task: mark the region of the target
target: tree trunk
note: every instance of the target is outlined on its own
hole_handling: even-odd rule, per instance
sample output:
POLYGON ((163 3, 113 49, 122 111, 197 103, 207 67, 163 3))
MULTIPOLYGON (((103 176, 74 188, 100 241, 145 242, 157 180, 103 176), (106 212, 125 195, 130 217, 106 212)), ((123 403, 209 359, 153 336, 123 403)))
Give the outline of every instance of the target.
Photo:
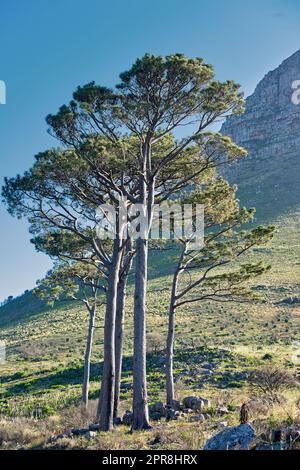
POLYGON ((146 240, 139 238, 136 241, 136 260, 135 285, 134 308, 134 353, 133 376, 133 419, 132 430, 150 429, 149 419, 147 397, 146 366, 146 332, 145 315, 146 297, 147 275, 147 265, 148 245, 146 240))
POLYGON ((174 399, 175 401, 174 386, 174 378, 173 374, 174 366, 173 362, 174 352, 174 339, 176 299, 178 283, 179 275, 182 269, 182 263, 184 259, 185 255, 187 251, 187 245, 185 245, 181 253, 179 261, 173 276, 170 304, 169 312, 168 331, 166 345, 166 399, 167 405, 172 406, 174 399))
POLYGON ((115 325, 117 294, 117 289, 121 257, 120 240, 115 239, 113 252, 109 275, 106 302, 106 308, 104 330, 104 351, 103 370, 100 397, 98 407, 98 413, 100 430, 105 431, 112 430, 114 426, 113 421, 114 392, 115 386, 115 325))
POLYGON ((120 391, 120 385, 122 369, 123 338, 124 330, 125 299, 126 295, 126 286, 127 278, 125 279, 121 279, 118 286, 116 316, 115 339, 115 383, 114 406, 114 421, 116 421, 118 414, 118 410, 120 391))
POLYGON ((172 406, 174 399, 175 401, 174 390, 173 364, 174 344, 174 317, 175 311, 174 306, 171 301, 171 303, 169 312, 168 331, 166 346, 166 404, 172 406))
POLYGON ((118 285, 117 301, 116 314, 115 337, 115 384, 114 407, 114 421, 117 419, 120 393, 120 386, 122 370, 123 341, 124 331, 125 304, 126 300, 126 294, 128 275, 132 265, 132 244, 130 239, 127 243, 126 252, 121 269, 125 269, 120 277, 118 285))
POLYGON ((96 305, 89 309, 89 325, 87 339, 86 349, 85 354, 84 371, 84 375, 82 391, 82 402, 87 409, 88 403, 89 382, 90 380, 90 365, 92 346, 93 340, 94 328, 96 309, 96 305))
POLYGON ((147 137, 143 150, 143 164, 142 173, 140 177, 140 201, 147 211, 148 224, 148 228, 145 234, 140 233, 141 236, 136 240, 136 255, 135 278, 134 311, 134 351, 133 374, 133 419, 132 430, 139 430, 151 428, 149 421, 146 370, 146 302, 147 280, 148 248, 148 239, 152 221, 153 213, 155 180, 151 175, 151 150, 150 139, 147 137))

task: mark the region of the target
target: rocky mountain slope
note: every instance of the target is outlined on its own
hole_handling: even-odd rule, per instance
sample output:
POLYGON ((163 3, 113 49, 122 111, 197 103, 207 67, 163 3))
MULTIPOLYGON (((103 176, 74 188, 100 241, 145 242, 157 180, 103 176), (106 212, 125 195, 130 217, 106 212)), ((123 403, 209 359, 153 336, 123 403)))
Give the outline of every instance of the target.
POLYGON ((293 82, 300 79, 300 49, 287 59, 276 69, 268 73, 258 84, 253 94, 246 99, 246 112, 240 116, 228 118, 221 128, 221 132, 232 137, 234 141, 248 149, 248 157, 243 161, 232 165, 226 171, 226 176, 230 181, 238 184, 242 202, 256 206, 258 210, 258 217, 262 219, 294 208, 300 201, 299 193, 300 179, 300 104, 296 104, 295 96, 298 92, 292 88, 293 82))

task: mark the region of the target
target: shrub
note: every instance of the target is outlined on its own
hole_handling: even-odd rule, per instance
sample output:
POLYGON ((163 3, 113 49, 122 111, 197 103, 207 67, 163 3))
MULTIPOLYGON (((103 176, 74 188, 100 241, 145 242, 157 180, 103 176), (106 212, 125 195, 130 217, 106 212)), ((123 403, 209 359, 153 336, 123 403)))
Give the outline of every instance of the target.
POLYGON ((272 367, 266 367, 264 368, 255 370, 250 374, 249 379, 250 384, 253 389, 263 395, 268 401, 272 403, 276 402, 279 403, 280 401, 280 393, 288 389, 290 389, 296 386, 296 381, 293 375, 289 372, 278 368, 272 367))
POLYGON ((152 332, 147 334, 147 352, 151 354, 151 353, 155 355, 162 350, 165 344, 165 340, 164 336, 159 333, 156 332, 152 332))
POLYGON ((268 353, 266 353, 262 358, 262 360, 272 360, 273 358, 272 354, 268 353))

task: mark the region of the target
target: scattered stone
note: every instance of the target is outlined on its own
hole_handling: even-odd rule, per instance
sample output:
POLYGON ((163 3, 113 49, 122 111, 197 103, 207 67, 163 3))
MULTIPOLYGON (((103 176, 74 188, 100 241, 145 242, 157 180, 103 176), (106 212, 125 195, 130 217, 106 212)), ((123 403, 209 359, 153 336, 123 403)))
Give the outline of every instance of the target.
POLYGON ((92 431, 99 431, 100 427, 99 424, 92 424, 89 426, 89 430, 92 431))
MULTIPOLYGON (((47 442, 52 443, 60 439, 71 438, 75 436, 83 436, 91 439, 95 437, 97 432, 90 430, 90 428, 74 428, 69 431, 56 435, 51 436, 48 440, 47 442)), ((97 425, 90 425, 93 426, 99 426, 97 425)))
POLYGON ((162 418, 162 414, 158 412, 153 411, 149 411, 149 415, 150 419, 154 421, 158 421, 162 418))
POLYGON ((131 411, 127 410, 126 410, 125 414, 123 416, 122 420, 123 424, 127 425, 131 425, 133 421, 133 413, 131 411))
POLYGON ((260 284, 252 288, 255 290, 266 290, 267 288, 267 286, 262 284, 260 284))
POLYGON ((191 414, 194 413, 194 409, 193 411, 191 408, 187 408, 182 411, 187 414, 191 414))
POLYGON ((204 422, 206 419, 204 414, 198 414, 200 415, 191 416, 189 420, 191 422, 204 422))
POLYGON ((114 420, 114 425, 116 426, 120 426, 122 423, 122 419, 120 417, 116 417, 114 420))
POLYGON ((171 405, 171 409, 172 407, 175 411, 179 411, 181 410, 181 406, 179 401, 175 400, 173 400, 171 405))
POLYGON ((292 305, 299 304, 300 302, 300 297, 288 297, 279 302, 281 304, 292 305))
POLYGON ((255 450, 261 450, 266 451, 264 450, 271 451, 273 450, 272 445, 268 443, 261 442, 259 443, 255 446, 255 450))
POLYGON ((154 446, 160 444, 161 444, 162 440, 160 435, 157 435, 153 438, 155 439, 153 439, 149 442, 150 446, 154 446))
POLYGON ((271 355, 273 354, 267 353, 262 357, 262 360, 272 360, 273 356, 271 355))
POLYGON ((204 407, 204 403, 201 397, 195 396, 184 397, 183 402, 184 408, 188 409, 189 408, 195 411, 202 411, 200 410, 204 407))
POLYGON ((153 405, 153 406, 149 408, 149 414, 151 419, 154 420, 159 420, 163 417, 167 417, 168 407, 166 406, 161 402, 158 402, 153 405))
POLYGON ((171 408, 169 408, 167 412, 166 419, 168 421, 172 420, 176 420, 178 419, 176 415, 175 414, 175 410, 174 410, 171 408))
POLYGON ((150 409, 150 411, 153 411, 155 413, 160 413, 161 416, 166 416, 167 410, 167 409, 163 403, 161 402, 156 402, 150 409))
POLYGON ((206 376, 211 375, 213 374, 212 370, 202 367, 204 368, 197 368, 190 371, 189 375, 191 376, 204 375, 206 376))
POLYGON ((121 383, 121 389, 124 390, 132 390, 133 388, 133 384, 131 383, 121 383))
POLYGON ((225 406, 218 406, 216 411, 217 413, 218 414, 222 416, 229 413, 229 411, 227 407, 225 406))
POLYGON ((255 432, 251 425, 247 423, 248 424, 242 424, 238 426, 232 427, 228 427, 223 430, 212 437, 206 442, 204 446, 204 450, 232 450, 238 448, 245 450, 249 449, 250 445, 254 441, 255 437, 255 432))
POLYGON ((206 399, 202 397, 201 398, 204 404, 204 407, 210 407, 211 405, 211 403, 209 399, 206 399))
POLYGON ((72 434, 74 436, 80 436, 85 434, 90 431, 89 430, 85 428, 72 428, 70 434, 72 434))
POLYGON ((228 426, 228 422, 227 421, 223 421, 218 423, 218 428, 222 428, 221 429, 226 427, 228 426))
POLYGON ((273 442, 272 449, 273 450, 284 450, 284 446, 283 446, 282 442, 275 442, 274 444, 273 442))
POLYGON ((211 363, 206 363, 208 364, 204 364, 203 363, 202 368, 212 370, 216 368, 216 365, 215 365, 211 363))
POLYGON ((279 442, 273 443, 273 444, 265 442, 259 442, 254 446, 254 450, 271 451, 276 450, 274 451, 280 450, 284 450, 284 446, 283 443, 279 442))
POLYGON ((173 420, 177 420, 184 415, 183 413, 179 411, 175 411, 174 409, 168 409, 167 411, 166 420, 168 421, 173 420))
POLYGON ((50 436, 48 440, 46 441, 49 443, 55 442, 56 440, 63 439, 67 437, 68 437, 68 435, 64 433, 56 435, 54 435, 50 436))

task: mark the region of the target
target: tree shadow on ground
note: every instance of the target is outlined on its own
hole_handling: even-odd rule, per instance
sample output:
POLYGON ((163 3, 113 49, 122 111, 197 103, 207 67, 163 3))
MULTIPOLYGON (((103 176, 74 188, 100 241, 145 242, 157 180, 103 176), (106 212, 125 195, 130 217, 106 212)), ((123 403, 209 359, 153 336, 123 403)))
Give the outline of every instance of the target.
MULTIPOLYGON (((227 371, 215 376, 218 365, 221 361, 225 361, 229 364, 233 363, 237 364, 237 356, 226 350, 214 350, 202 347, 175 352, 175 381, 180 378, 193 388, 197 384, 200 386, 203 381, 213 383, 218 387, 223 388, 224 383, 228 384, 230 381, 236 383, 245 379, 244 375, 240 372, 234 371, 227 371), (213 372, 204 378, 201 373, 197 376, 197 367, 205 367, 213 372)), ((45 390, 52 390, 65 387, 71 385, 81 385, 83 374, 83 364, 82 366, 66 368, 52 373, 48 371, 40 371, 38 378, 36 373, 25 376, 20 373, 0 377, 2 384, 17 381, 5 389, 2 397, 30 393, 34 393, 45 390)), ((164 351, 155 353, 147 354, 147 371, 150 382, 163 382, 165 370, 164 367, 165 362, 164 351)), ((132 381, 132 372, 133 360, 132 356, 126 356, 123 358, 122 389, 130 389, 132 381)), ((103 363, 91 363, 91 381, 100 381, 103 368, 103 363)), ((239 357, 239 366, 243 365, 242 357, 239 357)))

